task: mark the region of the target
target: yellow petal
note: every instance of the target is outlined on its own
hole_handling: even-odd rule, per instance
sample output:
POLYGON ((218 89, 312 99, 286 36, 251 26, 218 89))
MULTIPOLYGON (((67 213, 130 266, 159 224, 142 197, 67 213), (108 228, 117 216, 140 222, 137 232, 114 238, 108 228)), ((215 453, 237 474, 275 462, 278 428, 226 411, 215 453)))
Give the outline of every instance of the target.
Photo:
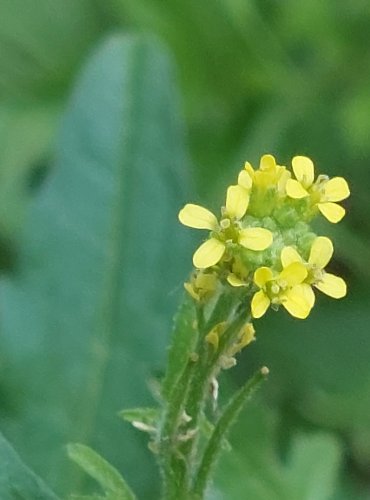
POLYGON ((238 352, 239 351, 248 345, 253 341, 255 340, 255 330, 252 323, 248 323, 242 327, 239 333, 239 339, 240 339, 236 347, 237 347, 238 352))
POLYGON ((242 187, 238 185, 234 185, 227 188, 226 206, 227 214, 232 217, 240 219, 244 216, 248 207, 249 201, 249 196, 247 191, 242 187))
POLYGON ((336 177, 329 180, 324 186, 324 195, 328 201, 332 202, 336 202, 341 201, 349 197, 350 193, 349 187, 347 182, 344 178, 340 177, 336 177))
POLYGON ((261 156, 260 165, 260 169, 263 170, 274 170, 276 166, 276 162, 274 157, 272 155, 268 154, 261 156))
POLYGON ((279 193, 284 194, 286 193, 286 185, 291 176, 291 174, 285 167, 281 167, 281 170, 279 174, 278 183, 278 189, 279 193))
POLYGON ((210 267, 218 263, 222 257, 225 251, 225 245, 221 242, 215 238, 211 238, 204 242, 196 251, 193 256, 193 263, 196 268, 203 269, 210 267))
POLYGON ((281 257, 281 261, 284 269, 285 268, 295 262, 302 262, 302 259, 297 250, 290 246, 289 246, 282 248, 281 257))
POLYGON ((268 230, 263 228, 248 228, 240 230, 239 235, 239 243, 246 248, 251 250, 260 251, 264 250, 270 246, 273 241, 273 237, 272 233, 268 230))
POLYGON ((211 274, 199 273, 195 279, 195 286, 199 289, 204 293, 211 292, 213 292, 216 288, 218 280, 215 274, 211 274))
POLYGON ((249 322, 242 327, 239 333, 239 337, 244 346, 251 342, 255 340, 255 334, 256 332, 254 327, 252 323, 249 322))
POLYGON ((315 302, 315 295, 311 286, 311 285, 305 283, 301 283, 303 284, 299 285, 299 289, 300 293, 304 296, 306 301, 310 306, 311 308, 314 306, 315 302))
POLYGON ((263 291, 264 290, 261 290, 254 294, 251 304, 251 306, 252 316, 255 318, 259 318, 263 316, 268 308, 270 304, 270 300, 267 296, 263 291))
POLYGON ((336 223, 343 219, 343 218, 345 214, 345 209, 339 205, 335 203, 330 202, 327 202, 323 203, 318 203, 318 207, 320 211, 330 222, 335 223, 336 223))
POLYGON ((227 322, 222 322, 220 323, 215 325, 205 337, 205 340, 209 343, 214 346, 215 349, 217 349, 219 344, 219 340, 220 338, 223 334, 224 333, 227 326, 227 322))
POLYGON ((314 241, 311 247, 309 259, 309 263, 315 266, 320 269, 322 269, 327 265, 331 258, 333 254, 334 248, 333 250, 333 245, 330 239, 326 237, 317 237, 314 241))
POLYGON ((286 192, 288 196, 295 199, 300 199, 310 195, 302 185, 301 183, 296 180, 292 179, 288 179, 286 183, 286 192))
POLYGON ((307 270, 305 266, 302 262, 293 262, 286 267, 285 267, 279 275, 279 282, 285 282, 286 285, 290 286, 294 286, 300 284, 304 281, 308 274, 307 270))
POLYGON ((245 162, 244 168, 246 171, 250 176, 253 180, 255 172, 252 166, 249 162, 245 162))
POLYGON ((250 190, 252 187, 252 179, 250 175, 246 170, 242 170, 239 174, 238 179, 238 184, 242 187, 248 190, 250 190))
POLYGON ((185 289, 194 300, 198 301, 200 300, 200 296, 199 295, 194 289, 191 283, 185 281, 184 286, 185 289))
POLYGON ((308 157, 302 156, 295 156, 292 161, 293 170, 297 180, 306 188, 312 185, 314 180, 314 166, 312 161, 308 157))
POLYGON ((273 273, 271 269, 267 267, 260 267, 255 271, 254 276, 254 282, 257 286, 261 288, 269 281, 273 279, 273 273))
POLYGON ((282 298, 282 304, 289 313, 294 317, 301 319, 305 319, 309 314, 312 308, 312 296, 308 291, 307 286, 303 285, 297 285, 292 288, 286 292, 282 298))
POLYGON ((216 332, 212 330, 205 336, 206 343, 207 342, 213 346, 217 351, 219 343, 219 338, 216 332))
POLYGON ((227 280, 230 285, 235 287, 246 286, 246 283, 235 275, 234 273, 230 273, 227 277, 227 280))
POLYGON ((347 292, 347 287, 345 281, 341 278, 334 275, 330 273, 325 273, 322 280, 315 284, 316 288, 317 288, 324 293, 329 296, 337 299, 341 298, 345 296, 347 292))
POLYGON ((180 211, 178 217, 181 223, 189 227, 199 229, 203 229, 216 230, 218 226, 218 221, 214 214, 205 208, 201 206, 193 204, 186 204, 180 211))

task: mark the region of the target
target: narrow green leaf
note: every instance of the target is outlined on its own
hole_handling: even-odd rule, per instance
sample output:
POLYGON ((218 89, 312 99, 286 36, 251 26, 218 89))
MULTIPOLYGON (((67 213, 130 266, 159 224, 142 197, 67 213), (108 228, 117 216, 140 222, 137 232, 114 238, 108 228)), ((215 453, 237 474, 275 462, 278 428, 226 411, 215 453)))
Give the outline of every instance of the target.
POLYGON ((1 356, 9 387, 2 389, 16 395, 17 414, 2 421, 15 443, 36 470, 41 470, 63 494, 71 491, 79 480, 78 472, 62 454, 63 445, 72 440, 88 443, 97 448, 121 469, 142 498, 158 493, 158 476, 154 461, 146 449, 142 435, 129 426, 124 426, 116 416, 119 408, 152 404, 146 381, 157 374, 158 367, 164 366, 172 315, 190 262, 189 235, 177 222, 177 214, 186 197, 188 164, 182 127, 179 118, 175 81, 171 61, 163 47, 152 39, 116 35, 105 40, 92 55, 78 80, 61 127, 56 162, 31 210, 21 243, 17 273, 1 282, 1 356))
MULTIPOLYGON (((199 429, 202 435, 208 440, 212 435, 214 431, 215 427, 215 425, 210 422, 204 414, 202 414, 199 420, 199 429)), ((222 449, 226 451, 231 451, 232 448, 230 443, 225 437, 222 442, 222 449)))
POLYGON ((122 419, 131 423, 138 421, 143 423, 149 426, 153 426, 153 427, 157 424, 160 413, 160 408, 135 408, 133 409, 121 410, 118 414, 122 419))
POLYGON ((261 369, 236 392, 226 406, 216 424, 213 432, 206 446, 196 477, 193 490, 195 495, 198 495, 201 499, 204 492, 217 459, 222 448, 222 442, 244 406, 246 402, 252 395, 266 378, 268 371, 265 367, 261 369))
POLYGON ((135 500, 136 497, 118 471, 108 462, 96 452, 87 446, 80 444, 69 444, 67 448, 69 457, 74 461, 89 475, 97 481, 105 492, 116 495, 117 500, 135 500))
POLYGON ((4 437, 0 433, 0 496, 1 500, 57 500, 58 497, 44 484, 42 480, 33 473, 27 466, 23 464, 20 458, 4 437))
POLYGON ((196 315, 194 300, 186 294, 180 305, 179 309, 175 316, 172 334, 172 339, 169 351, 167 363, 167 369, 165 377, 162 383, 162 394, 164 398, 168 397, 172 388, 184 370, 190 355, 196 344, 198 337, 197 327, 195 327, 196 315))

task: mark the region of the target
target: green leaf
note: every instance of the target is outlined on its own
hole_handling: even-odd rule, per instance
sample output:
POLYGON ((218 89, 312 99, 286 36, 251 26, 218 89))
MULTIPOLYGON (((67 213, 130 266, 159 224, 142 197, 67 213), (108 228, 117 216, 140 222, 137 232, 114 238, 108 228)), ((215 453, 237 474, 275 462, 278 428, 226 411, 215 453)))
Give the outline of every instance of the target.
POLYGON ((325 500, 332 497, 338 477, 338 472, 340 464, 340 447, 337 440, 332 436, 322 433, 317 433, 313 435, 299 434, 295 436, 292 442, 287 464, 287 481, 291 482, 293 491, 292 498, 304 498, 321 500, 325 500))
POLYGON ((254 376, 245 383, 230 399, 223 410, 206 445, 195 480, 194 487, 194 491, 201 499, 204 495, 204 492, 210 480, 210 476, 216 464, 216 462, 222 449, 222 444, 246 403, 258 388, 269 372, 265 367, 257 371, 254 376))
POLYGON ((330 500, 337 489, 343 451, 337 439, 328 433, 316 432, 294 434, 283 455, 279 443, 277 414, 266 408, 253 404, 248 407, 233 430, 231 440, 233 448, 232 453, 222 455, 215 477, 215 491, 224 498, 251 498, 255 500, 298 500, 330 500))
POLYGON ((117 500, 135 500, 135 495, 134 494, 122 477, 116 469, 96 452, 87 446, 80 444, 69 444, 67 448, 69 457, 74 461, 89 475, 96 480, 107 494, 114 494, 117 500))
POLYGON ((60 105, 56 102, 50 101, 45 102, 41 101, 28 104, 22 103, 0 104, 0 231, 11 237, 19 230, 22 225, 26 208, 31 197, 31 173, 36 170, 50 157, 55 133, 57 118, 60 111, 60 105))
MULTIPOLYGON (((214 431, 215 425, 210 422, 204 414, 203 413, 200 417, 199 422, 199 429, 201 434, 208 440, 211 436, 214 431)), ((224 438, 222 441, 221 445, 222 449, 226 451, 230 451, 232 450, 231 445, 228 439, 224 438)))
POLYGON ((172 388, 179 378, 184 370, 189 359, 191 353, 195 347, 198 337, 198 333, 196 328, 193 327, 196 320, 196 314, 194 301, 190 296, 185 295, 175 316, 167 364, 166 374, 162 384, 162 396, 167 399, 172 388))
POLYGON ((155 495, 158 481, 154 460, 147 450, 144 436, 128 426, 123 426, 116 414, 122 406, 152 405, 146 382, 164 365, 170 322, 186 271, 191 261, 188 232, 177 223, 177 212, 186 199, 188 160, 184 146, 183 130, 179 120, 176 88, 171 62, 162 46, 148 38, 117 36, 107 39, 92 56, 76 85, 61 129, 56 163, 30 213, 21 244, 18 271, 1 283, 1 368, 7 385, 2 388, 14 413, 8 416, 3 425, 36 470, 41 470, 61 492, 70 491, 79 479, 62 453, 63 444, 75 440, 90 444, 121 469, 140 496, 155 495))
POLYGON ((4 437, 0 434, 0 499, 5 500, 57 500, 57 496, 44 484, 42 480, 33 473, 27 466, 23 464, 20 458, 4 437))
POLYGON ((155 427, 158 421, 160 414, 160 408, 135 408, 133 409, 129 409, 121 410, 118 414, 122 419, 131 423, 138 421, 147 425, 151 427, 155 427))
POLYGON ((254 347, 255 356, 250 364, 266 362, 274 375, 274 393, 279 395, 279 403, 285 407, 287 400, 294 414, 298 414, 307 421, 324 428, 338 431, 347 438, 347 442, 353 451, 353 458, 363 470, 368 470, 370 462, 370 421, 368 416, 370 412, 370 340, 368 332, 368 304, 366 298, 367 288, 363 289, 353 282, 349 287, 348 297, 339 301, 335 301, 322 295, 317 296, 317 302, 308 319, 298 324, 286 314, 279 314, 279 329, 276 330, 276 315, 268 314, 260 323, 258 341, 254 347))

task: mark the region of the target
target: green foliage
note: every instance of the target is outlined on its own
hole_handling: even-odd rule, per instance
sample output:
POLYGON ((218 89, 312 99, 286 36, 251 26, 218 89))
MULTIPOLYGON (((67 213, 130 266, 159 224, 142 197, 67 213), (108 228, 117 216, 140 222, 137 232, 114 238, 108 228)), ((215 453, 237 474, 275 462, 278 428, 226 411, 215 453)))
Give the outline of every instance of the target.
POLYGON ((369 421, 368 417, 370 409, 369 388, 369 367, 370 345, 368 341, 368 327, 366 323, 367 312, 361 288, 350 292, 350 296, 341 303, 331 303, 323 298, 322 302, 307 321, 299 325, 284 315, 279 315, 279 328, 274 330, 276 315, 271 315, 260 323, 263 333, 256 344, 252 364, 256 365, 263 360, 270 367, 275 379, 274 395, 277 400, 283 401, 289 406, 293 419, 302 418, 308 423, 338 431, 345 437, 353 451, 353 458, 357 463, 360 470, 368 470, 370 462, 369 431, 369 421))
POLYGON ((33 473, 21 460, 17 454, 2 435, 0 435, 0 498, 3 500, 58 500, 58 497, 44 484, 42 480, 33 473))
POLYGON ((0 216, 1 220, 0 227, 2 234, 10 238, 14 238, 14 233, 18 232, 23 225, 24 213, 32 194, 31 185, 31 172, 41 170, 51 154, 54 129, 59 110, 58 104, 52 101, 44 105, 39 103, 20 104, 10 103, 0 105, 0 216))
POLYGON ((144 496, 157 488, 154 467, 138 433, 123 425, 115 415, 123 405, 148 404, 149 398, 146 386, 155 369, 163 365, 171 314, 177 299, 173 292, 180 284, 190 258, 186 237, 176 226, 176 215, 187 183, 186 158, 182 143, 183 137, 176 110, 177 100, 170 63, 166 54, 157 43, 139 38, 116 36, 105 41, 90 59, 74 91, 59 138, 56 164, 31 210, 22 242, 17 274, 2 282, 2 346, 3 366, 9 385, 4 391, 15 391, 11 424, 3 420, 3 425, 24 455, 62 491, 75 488, 78 477, 71 470, 61 446, 72 439, 90 443, 126 472, 130 481, 135 476, 138 490, 144 496), (145 480, 136 474, 138 462, 145 471, 145 480))
POLYGON ((164 398, 168 397, 172 388, 176 384, 188 361, 191 353, 194 349, 198 339, 197 329, 193 327, 196 320, 196 312, 194 302, 186 292, 186 294, 175 316, 167 364, 166 374, 161 386, 161 391, 164 398))
POLYGON ((43 97, 63 91, 70 75, 75 69, 81 57, 86 51, 90 43, 98 33, 100 23, 98 18, 96 9, 91 9, 91 3, 87 0, 39 0, 37 5, 19 0, 3 0, 1 7, 0 38, 1 42, 0 61, 0 99, 12 97, 20 98, 43 97))
POLYGON ((194 486, 195 493, 199 495, 199 498, 203 498, 205 490, 211 478, 210 476, 216 464, 222 448, 222 444, 229 432, 233 424, 235 424, 240 413, 252 395, 261 384, 268 374, 268 370, 265 367, 260 370, 237 391, 232 396, 223 410, 215 426, 204 451, 199 467, 196 480, 194 486))
POLYGON ((131 423, 137 421, 141 422, 149 426, 155 426, 158 420, 159 414, 159 410, 156 408, 136 408, 132 409, 126 409, 119 411, 119 415, 122 419, 131 423))
POLYGON ((54 154, 54 139, 59 117, 68 87, 94 39, 99 35, 102 23, 97 8, 92 8, 92 3, 87 0, 39 0, 36 4, 19 0, 4 0, 1 4, 0 35, 0 190, 0 231, 12 240, 22 224, 27 203, 31 195, 32 177, 40 168, 45 166, 54 154))
POLYGON ((233 433, 232 443, 233 449, 231 453, 223 455, 215 476, 215 492, 219 488, 227 498, 253 498, 253 500, 263 500, 267 498, 274 500, 327 500, 333 497, 336 491, 341 461, 341 448, 338 440, 329 434, 319 433, 307 434, 299 433, 293 436, 288 449, 283 459, 277 452, 277 414, 264 408, 251 405, 240 420, 233 433))
POLYGON ((68 447, 68 456, 75 462, 88 474, 97 481, 106 494, 104 498, 114 500, 135 500, 135 496, 132 491, 117 470, 96 452, 87 446, 80 444, 70 444, 68 447))
MULTIPOLYGON (((183 109, 187 119, 188 140, 196 166, 191 171, 197 183, 191 199, 219 206, 221 186, 230 181, 246 159, 254 161, 263 153, 270 152, 287 161, 295 154, 307 154, 316 161, 318 169, 347 176, 353 193, 344 227, 335 228, 336 272, 348 275, 349 298, 333 305, 323 299, 305 324, 272 314, 257 324, 257 341, 235 369, 240 382, 258 365, 267 363, 272 372, 267 398, 283 420, 270 446, 268 457, 250 468, 248 491, 269 495, 262 485, 281 473, 289 484, 277 453, 277 446, 308 427, 331 429, 345 446, 346 460, 340 474, 347 486, 334 497, 339 500, 367 498, 369 461, 369 294, 370 225, 368 216, 369 144, 370 7, 368 2, 240 0, 222 0, 212 7, 200 1, 109 0, 105 2, 82 0, 2 0, 0 22, 0 232, 2 268, 20 256, 13 274, 1 283, 1 424, 28 462, 62 492, 79 479, 70 475, 62 446, 75 439, 90 443, 116 464, 145 497, 156 495, 154 471, 145 449, 145 437, 115 417, 119 408, 151 404, 145 382, 164 367, 164 348, 176 297, 171 291, 180 289, 190 266, 191 248, 187 251, 187 231, 177 229, 176 215, 190 168, 183 152, 183 137, 177 121, 179 112, 172 74, 158 62, 160 50, 147 57, 144 70, 131 92, 117 74, 127 73, 144 59, 135 53, 129 65, 124 55, 105 56, 105 63, 89 62, 89 75, 78 76, 83 62, 93 50, 97 41, 113 30, 146 32, 160 36, 172 52, 180 79, 183 109), (125 228, 115 290, 109 283, 107 265, 115 240, 113 227, 125 228), (114 331, 108 342, 101 327, 110 296, 115 304, 114 331), (135 213, 116 209, 115 190, 123 181, 135 213), (49 167, 50 171, 38 198, 35 177, 49 167), (132 108, 131 94, 142 111, 129 118, 123 107, 132 108), (134 154, 117 153, 123 135, 134 154), (61 114, 67 114, 58 141, 54 140, 61 114), (14 237, 23 226, 26 212, 25 235, 19 240, 14 237), (71 102, 68 95, 77 82, 78 91, 71 102)), ((237 453, 219 485, 219 497, 244 498, 244 489, 229 489, 232 472, 237 486, 256 454, 252 432, 238 426, 237 453)), ((271 434, 249 423, 262 444, 271 434)), ((307 474, 295 475, 295 484, 306 482, 307 474)))

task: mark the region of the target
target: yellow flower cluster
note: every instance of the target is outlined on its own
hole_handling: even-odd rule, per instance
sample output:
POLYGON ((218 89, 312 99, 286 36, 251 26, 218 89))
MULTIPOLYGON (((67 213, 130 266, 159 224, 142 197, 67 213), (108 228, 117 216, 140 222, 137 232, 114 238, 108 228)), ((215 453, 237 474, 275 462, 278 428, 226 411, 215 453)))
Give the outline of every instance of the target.
POLYGON ((229 286, 245 288, 246 294, 253 295, 251 302, 252 317, 260 318, 270 306, 276 309, 281 305, 294 317, 303 319, 307 317, 315 302, 314 287, 332 297, 340 298, 346 295, 346 286, 343 279, 326 272, 325 268, 333 254, 333 243, 326 237, 315 237, 308 223, 320 212, 332 223, 337 223, 344 217, 345 209, 337 203, 347 198, 350 194, 347 182, 341 177, 330 178, 320 174, 315 181, 313 162, 307 157, 297 156, 292 159, 292 173, 284 166, 277 165, 273 155, 263 155, 258 169, 254 169, 248 161, 238 176, 237 184, 228 186, 225 203, 219 219, 207 209, 198 205, 188 204, 178 213, 180 222, 189 227, 208 230, 209 236, 194 253, 193 262, 197 271, 192 283, 186 283, 186 288, 196 301, 209 295, 219 282, 229 286))

